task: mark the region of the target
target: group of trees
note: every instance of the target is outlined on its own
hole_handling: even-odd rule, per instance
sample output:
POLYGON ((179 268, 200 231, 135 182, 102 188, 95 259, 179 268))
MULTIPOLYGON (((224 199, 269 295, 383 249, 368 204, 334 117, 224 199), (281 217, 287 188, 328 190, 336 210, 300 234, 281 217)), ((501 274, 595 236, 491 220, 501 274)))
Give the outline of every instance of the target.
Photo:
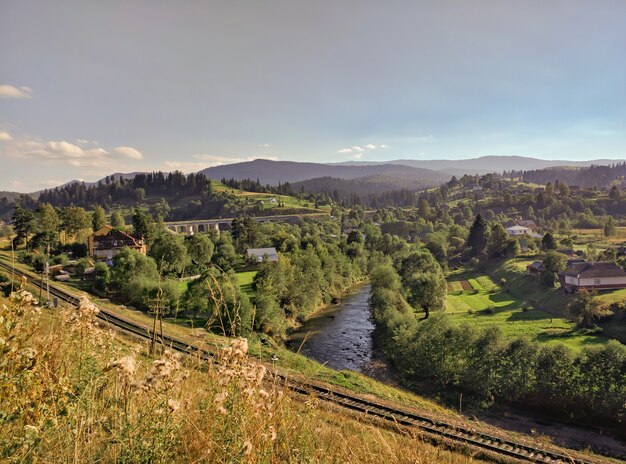
POLYGON ((577 355, 563 345, 541 346, 522 338, 512 340, 505 338, 498 328, 478 329, 470 326, 453 324, 443 313, 424 321, 419 321, 402 278, 390 264, 377 266, 371 273, 372 288, 370 302, 380 344, 386 355, 409 384, 418 382, 420 387, 441 393, 464 393, 487 406, 496 401, 548 410, 563 418, 584 420, 591 419, 599 423, 619 423, 626 410, 626 348, 618 342, 612 341, 602 347, 586 348, 577 355))
POLYGON ((179 197, 198 195, 209 195, 211 191, 211 183, 204 175, 199 173, 186 175, 178 171, 168 173, 158 172, 137 174, 131 178, 108 176, 96 184, 89 185, 82 182, 75 182, 51 189, 43 191, 38 198, 39 203, 45 202, 57 206, 79 205, 84 207, 96 204, 110 205, 144 200, 148 196, 168 197, 173 195, 179 197))

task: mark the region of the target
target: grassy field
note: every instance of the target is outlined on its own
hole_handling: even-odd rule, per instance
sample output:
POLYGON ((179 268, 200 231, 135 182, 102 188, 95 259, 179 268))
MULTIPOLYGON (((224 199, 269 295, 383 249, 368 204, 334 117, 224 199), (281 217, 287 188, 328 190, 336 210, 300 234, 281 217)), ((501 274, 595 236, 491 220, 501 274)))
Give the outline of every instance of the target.
POLYGON ((509 337, 523 336, 535 341, 543 343, 563 343, 574 349, 579 349, 585 346, 605 343, 608 338, 600 336, 581 335, 576 330, 575 324, 551 312, 535 307, 526 311, 522 308, 534 306, 527 300, 525 301, 513 295, 498 285, 491 277, 473 272, 451 274, 448 279, 448 286, 457 289, 448 293, 446 312, 455 321, 481 328, 494 325, 499 326, 505 335, 509 337), (471 288, 468 290, 459 290, 460 287, 471 288))
POLYGON ((243 292, 249 296, 253 296, 254 292, 252 285, 253 285, 253 280, 258 271, 246 271, 244 272, 240 272, 236 274, 239 284, 243 292))
POLYGON ((279 209, 278 203, 284 204, 284 208, 289 209, 297 208, 300 209, 307 209, 311 212, 330 211, 331 207, 327 205, 316 208, 314 202, 306 200, 300 200, 294 197, 285 195, 279 195, 264 193, 250 192, 232 188, 225 185, 218 181, 213 180, 212 185, 215 192, 230 192, 243 199, 251 203, 263 201, 263 210, 279 209), (277 201, 274 203, 270 200, 273 198, 277 201))

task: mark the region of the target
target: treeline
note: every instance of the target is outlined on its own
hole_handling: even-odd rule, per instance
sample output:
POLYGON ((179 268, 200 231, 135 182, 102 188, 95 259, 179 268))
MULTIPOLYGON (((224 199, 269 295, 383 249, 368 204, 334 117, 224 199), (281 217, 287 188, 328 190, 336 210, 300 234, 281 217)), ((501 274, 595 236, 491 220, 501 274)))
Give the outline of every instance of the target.
POLYGON ((56 207, 67 206, 71 204, 84 207, 95 204, 109 205, 124 202, 142 200, 149 196, 157 196, 166 198, 202 195, 209 196, 212 190, 210 180, 200 173, 186 175, 178 171, 168 173, 159 172, 147 173, 140 173, 131 178, 108 176, 94 185, 88 185, 83 182, 76 182, 52 189, 43 191, 38 198, 38 203, 49 203, 56 207))
POLYGON ((626 411, 626 347, 612 340, 602 347, 586 347, 579 353, 574 353, 564 345, 550 346, 539 346, 523 338, 507 340, 498 328, 479 329, 469 326, 452 324, 443 313, 422 322, 417 318, 415 305, 407 298, 402 277, 391 264, 382 264, 371 272, 372 287, 370 300, 372 315, 376 325, 379 342, 388 358, 407 381, 440 394, 466 394, 486 407, 497 401, 550 412, 560 418, 590 421, 599 424, 622 425, 626 411))
POLYGON ((288 195, 292 196, 296 193, 289 182, 281 183, 279 182, 277 186, 267 185, 262 185, 258 179, 254 180, 250 179, 239 179, 229 178, 231 179, 222 178, 221 183, 231 188, 246 191, 260 193, 270 193, 280 195, 288 195))
POLYGON ((510 173, 505 173, 505 176, 513 176, 521 178, 525 182, 535 183, 543 185, 549 182, 553 183, 557 180, 572 185, 583 187, 605 187, 614 181, 626 176, 626 162, 623 162, 610 165, 594 165, 577 169, 567 168, 554 168, 510 173))

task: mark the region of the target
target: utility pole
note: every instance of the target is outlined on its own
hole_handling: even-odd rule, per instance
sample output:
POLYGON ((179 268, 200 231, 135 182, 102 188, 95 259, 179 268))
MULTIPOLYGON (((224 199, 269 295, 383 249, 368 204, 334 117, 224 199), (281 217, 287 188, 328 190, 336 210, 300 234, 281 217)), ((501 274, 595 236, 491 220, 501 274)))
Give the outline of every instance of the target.
POLYGON ((47 247, 46 264, 45 268, 46 276, 46 294, 47 306, 50 307, 50 296, 49 275, 49 264, 50 248, 50 244, 48 241, 47 247))

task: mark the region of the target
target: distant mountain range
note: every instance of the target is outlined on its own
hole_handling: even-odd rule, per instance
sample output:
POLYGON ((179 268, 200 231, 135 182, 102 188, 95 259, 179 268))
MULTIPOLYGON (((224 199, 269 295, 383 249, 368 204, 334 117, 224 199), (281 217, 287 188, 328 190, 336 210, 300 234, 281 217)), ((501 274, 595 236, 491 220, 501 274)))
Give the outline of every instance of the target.
POLYGON ((431 185, 448 180, 450 176, 430 169, 397 165, 389 163, 383 163, 372 165, 346 165, 311 163, 305 163, 286 161, 273 161, 258 159, 253 161, 211 167, 200 171, 209 178, 219 180, 223 178, 230 179, 258 179, 261 184, 275 185, 286 182, 293 183, 316 178, 329 177, 341 179, 354 179, 372 176, 385 176, 400 179, 404 181, 422 183, 426 181, 431 185))
POLYGON ((465 174, 485 174, 489 173, 516 170, 536 170, 554 167, 585 167, 593 165, 610 165, 621 160, 600 159, 584 161, 552 160, 546 160, 521 156, 484 156, 476 158, 456 160, 415 160, 403 159, 381 162, 370 162, 352 161, 335 164, 339 166, 373 166, 383 164, 401 165, 438 171, 457 176, 465 174))
MULTIPOLYGON (((354 161, 339 163, 318 163, 283 161, 273 161, 261 159, 245 162, 210 167, 200 171, 210 178, 216 180, 224 178, 259 180, 261 184, 275 185, 287 182, 315 191, 324 185, 324 191, 333 186, 340 188, 350 186, 349 190, 366 191, 369 186, 376 186, 376 191, 396 189, 419 189, 439 184, 446 181, 453 175, 459 177, 466 173, 471 175, 507 171, 527 171, 561 167, 579 168, 594 165, 611 165, 622 160, 601 159, 585 161, 547 160, 520 156, 484 156, 476 158, 459 160, 417 160, 403 159, 381 162, 354 161), (335 180, 342 180, 352 182, 340 182, 335 180), (352 181, 358 178, 359 182, 352 181)), ((138 172, 111 174, 116 178, 133 178, 138 172)), ((12 192, 3 192, 0 196, 12 197, 19 194, 12 192)), ((32 192, 30 196, 37 197, 40 192, 32 192)), ((85 182, 86 185, 93 185, 97 182, 85 182)), ((75 180, 63 185, 81 181, 75 180)))

